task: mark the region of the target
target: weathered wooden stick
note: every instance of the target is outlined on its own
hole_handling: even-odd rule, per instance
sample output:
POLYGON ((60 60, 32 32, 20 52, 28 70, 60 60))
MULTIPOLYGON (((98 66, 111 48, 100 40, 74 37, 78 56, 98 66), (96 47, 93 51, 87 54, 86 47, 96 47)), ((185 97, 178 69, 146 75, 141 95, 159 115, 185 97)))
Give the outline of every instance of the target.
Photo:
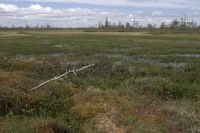
POLYGON ((32 91, 33 91, 43 86, 52 81, 57 80, 67 75, 67 74, 72 73, 76 76, 76 72, 78 72, 90 67, 94 66, 96 64, 90 64, 92 65, 88 65, 76 70, 71 70, 62 74, 63 75, 57 76, 55 77, 42 83, 39 85, 29 90, 32 91))

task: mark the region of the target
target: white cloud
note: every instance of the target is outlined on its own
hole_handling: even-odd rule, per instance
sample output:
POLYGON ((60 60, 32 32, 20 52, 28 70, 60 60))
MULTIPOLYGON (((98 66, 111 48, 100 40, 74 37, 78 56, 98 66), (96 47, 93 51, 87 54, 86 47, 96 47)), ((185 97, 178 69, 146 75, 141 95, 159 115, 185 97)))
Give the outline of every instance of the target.
POLYGON ((18 10, 18 7, 14 5, 2 4, 0 4, 0 13, 5 13, 14 12, 18 10))
POLYGON ((31 10, 32 10, 35 11, 33 10, 38 11, 51 12, 53 10, 49 7, 46 7, 44 8, 41 6, 37 4, 38 5, 32 5, 26 9, 31 10))
MULTIPOLYGON (((121 6, 144 7, 159 8, 176 8, 193 9, 197 9, 199 10, 200 5, 200 1, 198 0, 163 0, 25 0, 28 1, 45 2, 54 2, 59 3, 57 2, 68 3, 82 3, 86 4, 103 5, 121 6)), ((14 0, 17 1, 23 1, 21 0, 14 0)))
MULTIPOLYGON (((109 9, 105 10, 94 9, 80 8, 74 8, 56 9, 49 7, 44 7, 38 4, 27 7, 20 8, 14 5, 10 5, 0 4, 0 25, 7 26, 15 25, 18 26, 26 26, 24 25, 36 26, 37 24, 42 25, 50 24, 51 26, 60 27, 76 27, 89 26, 93 26, 99 22, 99 21, 103 23, 105 20, 106 15, 110 19, 108 20, 117 23, 119 22, 119 20, 123 23, 128 22, 133 23, 135 19, 138 20, 140 25, 145 25, 149 23, 155 24, 159 26, 161 22, 166 20, 169 21, 173 19, 173 15, 176 16, 180 16, 180 14, 176 13, 170 16, 169 14, 167 15, 162 12, 158 10, 156 10, 152 12, 146 12, 141 10, 129 13, 121 11, 110 11, 109 9)), ((200 21, 198 17, 196 16, 199 15, 195 12, 191 13, 196 21, 200 21)))
POLYGON ((54 12, 53 11, 53 9, 49 7, 43 7, 37 4, 36 5, 32 5, 29 7, 25 8, 21 8, 19 9, 20 11, 18 12, 25 14, 42 14, 40 13, 46 14, 54 12))
POLYGON ((158 16, 162 15, 162 12, 158 11, 153 11, 152 14, 154 16, 158 16))
MULTIPOLYGON (((1 7, 3 7, 3 9, 0 13, 0 25, 10 26, 13 25, 20 26, 29 25, 34 26, 38 24, 40 25, 44 25, 49 24, 53 26, 60 27, 65 27, 70 26, 74 27, 83 26, 87 26, 96 24, 97 22, 105 19, 105 12, 94 9, 94 10, 82 8, 76 8, 58 9, 54 9, 50 7, 41 7, 43 6, 36 4, 38 5, 32 5, 28 7, 24 8, 19 8, 13 5, 0 6, 1 7), (9 11, 9 14, 5 14, 5 12, 8 13, 9 11), (10 7, 16 7, 11 9, 10 7)), ((106 15, 111 16, 115 14, 116 13, 108 12, 107 13, 106 15)), ((119 14, 117 13, 118 15, 115 16, 119 16, 120 12, 119 14)))

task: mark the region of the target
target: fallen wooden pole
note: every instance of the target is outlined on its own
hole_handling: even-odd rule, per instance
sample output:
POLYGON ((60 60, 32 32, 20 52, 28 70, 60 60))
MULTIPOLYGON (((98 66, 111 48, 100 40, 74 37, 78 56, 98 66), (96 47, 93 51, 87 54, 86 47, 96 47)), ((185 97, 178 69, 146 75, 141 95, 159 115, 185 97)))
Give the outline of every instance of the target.
POLYGON ((32 91, 33 91, 43 86, 52 81, 57 80, 69 74, 69 73, 73 73, 76 77, 76 72, 78 72, 90 67, 92 67, 96 64, 90 64, 92 65, 88 65, 76 70, 71 70, 64 73, 59 76, 57 76, 51 79, 46 81, 35 87, 29 90, 32 91))

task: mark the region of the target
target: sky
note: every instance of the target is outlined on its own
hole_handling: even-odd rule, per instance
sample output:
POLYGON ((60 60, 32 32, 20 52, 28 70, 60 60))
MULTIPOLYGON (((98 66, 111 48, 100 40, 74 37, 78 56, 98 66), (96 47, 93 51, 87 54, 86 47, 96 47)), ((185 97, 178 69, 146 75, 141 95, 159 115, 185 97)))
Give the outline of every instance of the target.
POLYGON ((128 22, 132 24, 136 19, 140 25, 144 26, 148 24, 154 24, 158 27, 163 22, 169 24, 171 20, 176 19, 174 18, 180 19, 186 12, 188 20, 193 20, 199 24, 200 24, 200 0, 0 0, 0 26, 13 26, 11 25, 19 26, 23 26, 28 25, 32 26, 41 25, 50 25, 54 27, 80 27, 97 26, 99 22, 104 22, 107 15, 109 21, 113 22, 118 23, 119 21, 123 23, 128 22))

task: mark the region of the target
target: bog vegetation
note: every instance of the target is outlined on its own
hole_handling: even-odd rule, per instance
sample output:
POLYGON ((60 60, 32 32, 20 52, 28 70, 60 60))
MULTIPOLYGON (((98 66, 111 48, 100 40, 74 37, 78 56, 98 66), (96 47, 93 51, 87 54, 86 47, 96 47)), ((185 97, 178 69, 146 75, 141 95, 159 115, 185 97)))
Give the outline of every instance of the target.
POLYGON ((200 132, 200 38, 200 34, 196 33, 192 34, 152 34, 144 32, 125 32, 121 33, 103 32, 98 32, 94 33, 79 31, 70 32, 62 30, 47 31, 39 31, 26 30, 22 31, 4 31, 0 32, 0 132, 8 133, 13 132, 19 133, 24 132, 42 133, 46 132, 65 133, 76 133, 80 132, 95 133, 107 132, 111 133, 142 132, 155 133, 159 132, 166 133, 195 133, 200 132), (93 68, 89 68, 78 73, 76 77, 72 74, 65 78, 50 83, 33 92, 28 91, 32 88, 45 81, 61 74, 69 70, 79 68, 89 64, 96 64, 93 68))

